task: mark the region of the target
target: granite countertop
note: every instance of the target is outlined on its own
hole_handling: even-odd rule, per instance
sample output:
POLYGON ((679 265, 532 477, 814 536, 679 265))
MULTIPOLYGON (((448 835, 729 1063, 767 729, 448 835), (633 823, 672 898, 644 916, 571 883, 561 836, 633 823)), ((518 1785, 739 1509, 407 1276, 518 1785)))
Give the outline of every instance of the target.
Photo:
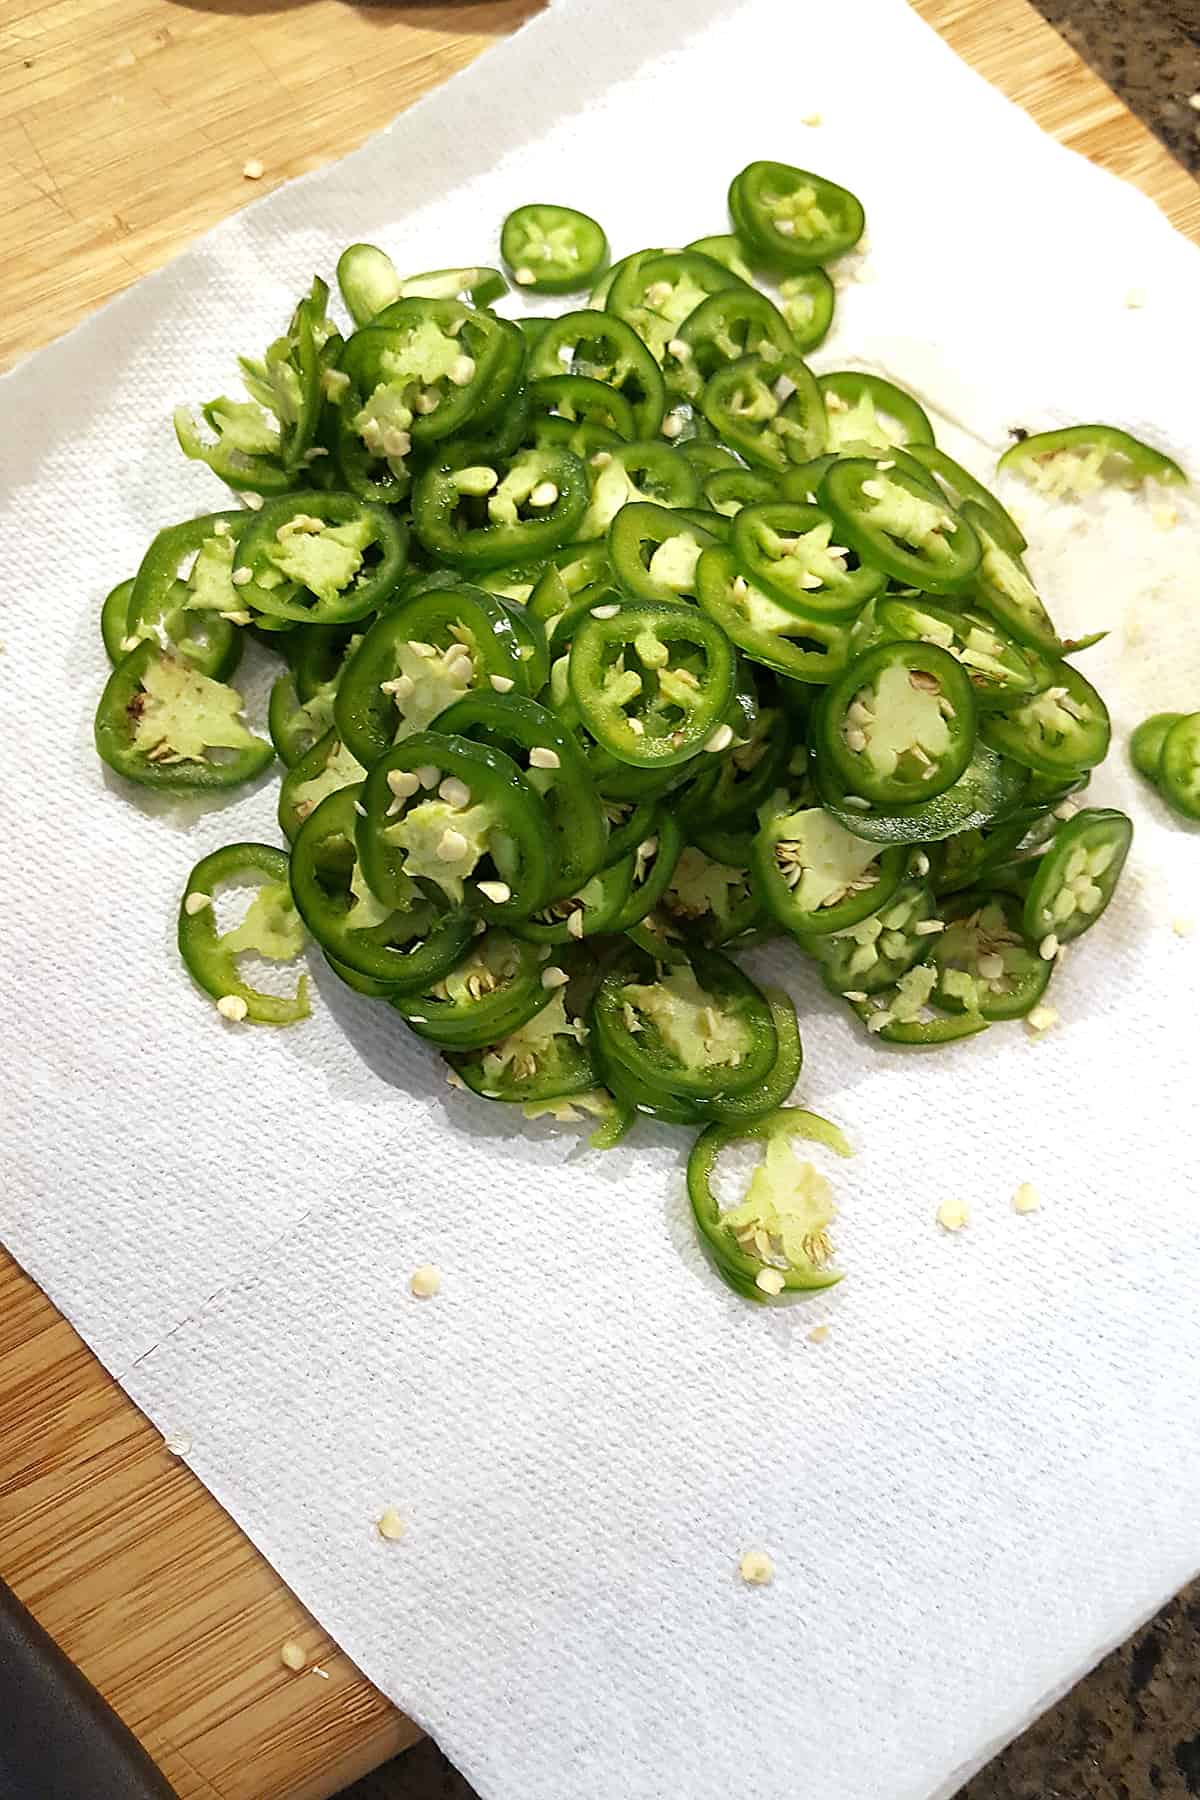
MULTIPOLYGON (((1106 1660, 960 1791, 958 1800, 1181 1800, 1200 1795, 1200 1585, 1197 1581, 1106 1660)), ((1041 12, 1193 173, 1200 177, 1200 0, 1033 0, 1041 12)), ((428 1740, 347 1791, 341 1800, 479 1800, 428 1740)))

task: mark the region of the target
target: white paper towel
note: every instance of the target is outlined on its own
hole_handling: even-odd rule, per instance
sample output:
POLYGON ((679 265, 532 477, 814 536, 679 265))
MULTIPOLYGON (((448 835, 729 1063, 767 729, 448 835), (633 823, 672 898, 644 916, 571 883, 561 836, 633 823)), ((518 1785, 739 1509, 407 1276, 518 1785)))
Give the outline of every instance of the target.
MULTIPOLYGON (((170 408, 227 387, 235 355, 274 336, 297 292, 354 237, 382 241, 411 269, 493 256, 499 219, 519 200, 560 197, 601 216, 618 251, 722 229, 728 177, 759 155, 814 165, 862 194, 870 220, 869 280, 848 284, 821 368, 854 358, 914 383, 947 420, 946 445, 987 475, 1009 428, 1098 415, 1146 432, 1200 470, 1194 323, 1200 311, 1200 257, 1135 193, 1059 150, 960 63, 898 0, 685 0, 652 8, 566 0, 349 159, 252 207, 5 381, 0 449, 5 853, 0 865, 6 1150, 0 1234, 161 1428, 192 1438, 191 1464, 363 1670, 433 1733, 489 1800, 924 1800, 955 1785, 1200 1564, 1200 1232, 1193 1160, 1200 941, 1173 934, 1171 919, 1199 909, 1197 839, 1132 778, 1120 746, 1092 792, 1135 812, 1137 843, 1123 895, 1055 980, 1062 1024, 1036 1045, 1014 1027, 925 1060, 864 1043, 798 957, 783 960, 805 1024, 804 1100, 842 1123, 859 1155, 837 1169, 844 1287, 783 1317, 744 1306, 715 1282, 694 1245, 681 1185, 686 1136, 648 1127, 606 1159, 454 1093, 397 1019, 318 973, 315 1018, 290 1032, 227 1029, 190 987, 172 948, 176 899, 192 861, 229 838, 274 836, 272 786, 215 807, 140 796, 103 775, 90 747, 91 715, 104 675, 96 608, 160 524, 219 502, 222 490, 174 451, 170 408), (745 1589, 735 1563, 749 1546, 773 1553, 775 1586, 745 1589), (438 1300, 412 1302, 407 1275, 426 1260, 445 1271, 438 1300), (952 1195, 971 1201, 968 1231, 940 1234, 934 1208, 952 1195), (410 1522, 404 1542, 383 1543, 371 1522, 390 1503, 410 1522), (1018 1219, 1009 1196, 1026 1179, 1045 1192, 1044 1212, 1018 1219)), ((1118 739, 1151 707, 1200 705, 1200 526, 1187 498, 1176 531, 1155 531, 1147 503, 1121 497, 1062 514, 1027 503, 1038 567, 1065 628, 1115 627, 1086 665, 1113 702, 1118 739)))

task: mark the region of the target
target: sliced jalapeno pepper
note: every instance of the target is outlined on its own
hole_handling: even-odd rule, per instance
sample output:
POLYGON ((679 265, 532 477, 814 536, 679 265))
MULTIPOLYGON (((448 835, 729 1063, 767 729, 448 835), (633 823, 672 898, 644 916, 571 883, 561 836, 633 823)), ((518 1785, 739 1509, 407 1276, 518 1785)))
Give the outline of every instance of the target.
POLYGON ((520 656, 521 644, 510 616, 498 599, 478 588, 459 585, 419 594, 394 606, 369 629, 347 666, 339 684, 334 711, 336 730, 359 761, 369 766, 400 738, 425 729, 451 704, 476 687, 504 692, 525 691, 529 661, 520 656))
POLYGON ((734 178, 729 191, 729 208, 737 234, 751 250, 769 263, 787 270, 805 270, 826 262, 852 248, 862 236, 865 220, 862 205, 851 192, 820 176, 777 161, 753 161, 734 178))
POLYGON ((759 473, 740 467, 720 467, 705 478, 703 484, 704 498, 715 511, 727 518, 733 518, 742 507, 775 500, 777 496, 776 483, 759 473))
POLYGON ((114 666, 135 647, 133 641, 125 642, 130 637, 128 625, 129 604, 134 585, 133 577, 116 584, 106 597, 101 609, 100 624, 101 636, 110 665, 114 666))
POLYGON ((368 324, 396 300, 404 298, 455 299, 478 308, 489 306, 508 291, 506 281, 497 269, 486 267, 464 267, 425 272, 401 279, 390 257, 376 246, 360 243, 349 246, 342 254, 337 265, 337 279, 348 311, 357 327, 368 324))
POLYGON ((352 419, 353 428, 370 454, 385 456, 396 475, 403 472, 413 445, 424 446, 447 437, 499 409, 519 374, 520 335, 506 322, 450 299, 402 298, 386 306, 370 325, 362 326, 344 343, 339 360, 339 372, 349 380, 359 405, 352 419), (496 380, 502 369, 507 379, 496 380))
POLYGON ((1079 498, 1105 485, 1116 484, 1131 488, 1141 487, 1147 479, 1166 485, 1186 485, 1188 476, 1176 461, 1121 429, 1101 424, 1086 424, 1029 435, 1009 447, 1000 458, 998 470, 1021 476, 1050 496, 1079 498))
POLYGON ((297 696, 294 677, 290 671, 278 678, 272 686, 268 712, 268 731, 276 751, 287 768, 294 766, 328 731, 332 723, 333 693, 319 693, 311 703, 302 703, 297 696))
POLYGON ((664 351, 664 371, 669 386, 696 399, 715 370, 753 354, 767 364, 797 353, 797 345, 786 321, 767 296, 751 286, 737 285, 709 295, 682 323, 664 351))
POLYGON ((981 548, 979 565, 973 581, 976 604, 993 617, 1018 641, 1052 657, 1062 654, 1062 645, 1052 621, 1019 555, 1008 549, 989 512, 972 500, 964 500, 962 516, 974 530, 981 548))
POLYGON ((1022 905, 1008 893, 984 891, 960 894, 942 903, 941 912, 947 928, 933 939, 931 962, 937 973, 937 984, 930 997, 934 1005, 952 1014, 973 1013, 991 1022, 1024 1018, 1039 1001, 1049 981, 1053 964, 1028 945, 1022 930, 1022 905))
POLYGON ((271 620, 329 625, 355 621, 386 606, 396 594, 407 562, 406 532, 389 509, 346 494, 312 492, 271 501, 257 514, 239 541, 232 578, 243 604, 271 620))
POLYGON ((739 739, 721 759, 718 767, 707 777, 702 773, 696 777, 680 801, 679 810, 686 823, 710 828, 751 818, 758 808, 785 779, 793 747, 790 723, 785 712, 777 706, 764 706, 745 724, 737 728, 739 739))
POLYGON ((129 593, 121 644, 133 639, 151 641, 160 649, 178 654, 204 674, 221 681, 234 672, 243 647, 235 624, 248 622, 243 599, 231 580, 235 550, 254 516, 248 512, 228 511, 205 515, 161 530, 153 539, 142 560, 129 593))
POLYGON ((391 996, 391 1003, 417 1035, 445 1050, 483 1049, 526 1025, 546 1005, 547 991, 541 982, 544 954, 501 929, 493 928, 473 940, 462 960, 421 994, 408 992, 391 996))
POLYGON ((1019 646, 985 615, 968 610, 954 610, 921 597, 911 599, 895 595, 882 597, 875 609, 868 636, 870 642, 899 640, 935 643, 961 665, 971 685, 977 707, 981 712, 1001 710, 1032 696, 1051 684, 1050 668, 1041 657, 1027 647, 1019 646))
POLYGON ((705 385, 700 399, 704 414, 719 436, 755 465, 780 473, 823 452, 827 436, 826 418, 816 379, 799 355, 776 357, 750 355, 718 368, 705 385))
POLYGON ((722 263, 695 251, 664 252, 644 261, 630 261, 619 273, 606 298, 606 311, 626 320, 661 365, 681 326, 707 297, 724 290, 745 285, 722 263))
POLYGON ((686 251, 699 253, 720 264, 748 285, 752 285, 754 278, 752 269, 745 259, 743 249, 737 237, 732 234, 717 234, 694 240, 685 246, 686 251))
POLYGON ((526 919, 514 922, 512 928, 515 934, 533 943, 568 946, 581 939, 614 932, 616 921, 627 905, 631 894, 635 864, 635 852, 631 850, 619 859, 607 864, 580 887, 576 893, 553 900, 526 919))
POLYGON ((296 990, 290 997, 263 992, 242 981, 235 957, 248 952, 273 961, 292 961, 303 950, 304 928, 294 906, 289 883, 289 859, 284 851, 257 843, 230 844, 206 857, 192 869, 181 901, 177 932, 180 955, 196 983, 217 1002, 230 998, 241 1001, 245 1009, 241 1016, 254 1023, 282 1025, 309 1017, 306 975, 301 973, 296 990), (254 884, 257 890, 239 924, 232 930, 219 932, 213 903, 219 888, 254 884))
POLYGON ((850 1003, 851 1009, 872 1035, 887 1043, 906 1047, 933 1048, 976 1035, 988 1028, 989 1021, 978 1012, 968 1010, 951 1016, 929 1016, 928 1010, 939 977, 931 962, 918 963, 889 988, 850 1003))
POLYGON ((696 846, 688 845, 678 857, 658 908, 664 926, 680 925, 690 937, 716 948, 732 942, 760 921, 761 901, 747 869, 717 862, 696 846))
POLYGON ((1159 768, 1159 784, 1163 796, 1174 810, 1187 819, 1200 819, 1200 712, 1182 716, 1169 730, 1163 742, 1159 768))
POLYGON ((242 719, 242 697, 235 689, 206 677, 179 658, 164 652, 147 640, 125 657, 110 674, 95 717, 95 744, 101 759, 118 773, 141 785, 179 789, 224 788, 238 785, 261 773, 275 757, 273 746, 251 733, 242 719))
POLYGON ((505 1102, 533 1103, 589 1093, 599 1087, 602 1079, 592 1055, 587 1016, 598 979, 590 958, 585 962, 569 948, 542 970, 543 1005, 528 1023, 484 1048, 447 1053, 446 1060, 468 1088, 482 1098, 505 1102))
POLYGON ((687 1179, 689 1197, 700 1240, 719 1275, 732 1290, 747 1299, 766 1304, 781 1304, 796 1295, 826 1289, 841 1279, 841 1272, 829 1266, 832 1250, 828 1234, 835 1212, 829 1184, 810 1163, 800 1163, 791 1146, 796 1140, 820 1143, 844 1158, 853 1154, 840 1130, 817 1115, 795 1108, 783 1108, 745 1122, 711 1124, 698 1138, 689 1157, 687 1179), (738 1206, 723 1212, 713 1185, 714 1169, 723 1150, 749 1142, 762 1143, 765 1152, 738 1206))
POLYGON ((652 353, 629 324, 614 314, 585 310, 560 316, 551 322, 530 350, 528 370, 531 378, 559 375, 564 370, 596 379, 617 390, 632 405, 637 432, 647 439, 659 430, 663 417, 665 397, 662 373, 652 353))
POLYGON ((623 393, 610 384, 582 375, 563 372, 539 377, 531 382, 527 390, 534 418, 545 417, 575 424, 584 423, 601 426, 625 440, 633 440, 638 434, 633 407, 623 393))
POLYGON ((820 806, 775 814, 764 823, 753 840, 752 865, 755 886, 762 902, 785 929, 796 935, 807 936, 843 931, 883 907, 903 880, 909 861, 905 847, 882 848, 848 832, 820 806))
POLYGON ((338 737, 336 730, 331 729, 296 761, 288 769, 281 786, 277 812, 278 823, 285 836, 292 842, 306 818, 327 795, 347 786, 358 786, 367 771, 338 737))
POLYGON ((832 323, 835 304, 835 287, 823 268, 816 267, 787 277, 780 282, 780 310, 792 334, 796 350, 803 355, 818 347, 826 337, 832 323))
POLYGON ((747 656, 779 673, 805 683, 823 683, 833 680, 845 666, 849 651, 849 634, 845 626, 801 616, 777 602, 744 576, 730 547, 719 544, 704 551, 697 566, 697 597, 701 608, 747 656))
POLYGON ((916 399, 891 381, 867 372, 847 370, 824 374, 817 379, 826 411, 829 447, 836 451, 849 446, 871 445, 887 454, 892 448, 916 443, 933 445, 934 433, 928 417, 916 399))
POLYGON ((633 968, 620 966, 605 976, 597 990, 591 1019, 597 1040, 606 1057, 621 1068, 627 1081, 653 1101, 659 1094, 697 1101, 746 1092, 764 1080, 776 1062, 778 1041, 770 1006, 757 986, 720 952, 696 948, 685 964, 675 965, 656 979, 638 983, 633 968))
POLYGON ((293 899, 307 927, 329 956, 349 970, 396 988, 423 989, 453 968, 461 959, 474 935, 474 922, 466 911, 443 907, 413 886, 404 905, 390 905, 380 901, 368 886, 358 860, 356 838, 358 787, 348 786, 327 795, 304 821, 293 844, 290 872, 293 899))
POLYGON ((1024 903, 1024 930, 1031 943, 1052 954, 1053 946, 1046 943, 1048 937, 1061 944, 1074 940, 1096 922, 1112 899, 1132 842, 1133 826, 1127 815, 1115 809, 1084 808, 1059 828, 1049 848, 1039 860, 1024 903))
POLYGON ((677 818, 668 808, 660 807, 656 816, 654 832, 635 847, 628 895, 609 928, 614 932, 626 932, 635 927, 658 906, 663 899, 672 880, 683 848, 683 832, 677 818))
POLYGON ((733 551, 747 577, 779 602, 801 616, 839 622, 854 617, 866 603, 886 586, 887 578, 881 571, 863 565, 853 550, 835 543, 833 520, 818 507, 796 502, 775 501, 743 507, 736 515, 732 535, 733 551))
POLYGON ((890 642, 859 655, 823 695, 814 723, 813 742, 819 766, 827 761, 844 791, 862 796, 874 808, 895 809, 929 800, 951 788, 964 772, 972 756, 976 734, 976 710, 971 686, 961 666, 935 644, 890 642))
POLYGON ((968 499, 981 508, 998 543, 1011 554, 1020 556, 1027 547, 1026 539, 1011 516, 991 491, 931 441, 917 442, 909 441, 905 454, 914 460, 929 474, 933 475, 946 493, 952 505, 960 509, 968 499))
POLYGON ((510 460, 504 472, 487 465, 450 468, 431 466, 416 481, 412 499, 414 531, 425 549, 440 560, 469 571, 543 558, 572 538, 581 524, 589 501, 589 486, 584 466, 568 449, 545 447, 523 450, 510 460))
POLYGON ((794 1003, 788 994, 777 988, 764 989, 776 1031, 778 1047, 774 1066, 759 1085, 740 1094, 694 1103, 698 1111, 711 1120, 726 1124, 745 1124, 783 1107, 790 1098, 800 1074, 803 1061, 802 1045, 794 1003))
POLYGON ((1003 755, 1048 777, 1068 778, 1082 770, 1096 766, 1107 754, 1112 733, 1107 708, 1096 690, 1071 664, 1060 662, 1051 667, 1051 685, 1019 706, 985 714, 980 731, 985 742, 1003 755))
POLYGON ((934 916, 934 900, 927 885, 919 879, 906 877, 882 906, 853 925, 839 932, 800 936, 797 941, 820 965, 822 980, 830 992, 845 998, 871 995, 892 987, 904 974, 929 955, 933 931, 923 929, 934 916))
POLYGON ((957 593, 968 585, 980 564, 980 540, 967 517, 954 514, 931 477, 922 477, 897 462, 886 470, 878 459, 848 456, 835 462, 824 475, 818 490, 818 501, 834 519, 840 537, 870 566, 881 569, 901 583, 932 593, 957 593))
POLYGON ((438 730, 412 734, 372 765, 363 784, 356 840, 359 859, 369 887, 380 900, 397 906, 407 904, 418 882, 439 890, 449 905, 484 913, 497 923, 524 918, 544 905, 555 888, 558 849, 545 804, 508 754, 491 746, 438 730))
POLYGON ((693 608, 640 602, 592 611, 576 629, 570 653, 569 678, 571 695, 587 728, 605 750, 622 761, 644 769, 667 769, 683 763, 707 747, 724 750, 732 741, 732 729, 719 726, 734 689, 734 658, 727 637, 709 620, 693 608))
POLYGON ((621 444, 590 459, 593 473, 591 498, 579 529, 579 537, 586 541, 605 534, 621 508, 631 503, 653 502, 669 508, 694 507, 702 497, 698 477, 686 460, 660 439, 621 444))
POLYGON ((860 796, 846 793, 828 760, 816 764, 817 787, 822 806, 849 831, 874 843, 908 844, 931 843, 1009 816, 1023 801, 1029 782, 1029 771, 977 742, 968 766, 957 782, 933 799, 885 811, 873 808, 860 796))
POLYGON ((591 216, 572 208, 554 204, 527 203, 508 214, 501 229, 501 255, 516 284, 525 291, 559 295, 587 288, 594 283, 608 258, 608 245, 603 229, 591 216))
POLYGON ((702 551, 718 540, 711 532, 680 517, 679 511, 649 503, 627 503, 614 517, 608 533, 608 550, 612 569, 621 588, 631 597, 656 602, 694 600, 696 567, 702 551))
POLYGON ((452 704, 438 719, 438 731, 486 742, 510 755, 531 786, 540 794, 557 841, 557 874, 550 898, 573 893, 608 860, 607 827, 601 804, 595 792, 583 757, 552 711, 533 700, 514 694, 477 691, 452 704))

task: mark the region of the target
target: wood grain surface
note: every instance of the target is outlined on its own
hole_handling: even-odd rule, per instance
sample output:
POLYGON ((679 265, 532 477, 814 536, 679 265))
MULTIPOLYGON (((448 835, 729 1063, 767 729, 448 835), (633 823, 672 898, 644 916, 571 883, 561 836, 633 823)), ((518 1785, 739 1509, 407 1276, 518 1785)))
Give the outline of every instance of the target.
MULTIPOLYGON (((338 156, 539 9, 536 0, 477 0, 477 4, 349 5, 340 0, 0 0, 0 204, 4 253, 0 278, 0 363, 53 338, 210 225, 270 186, 338 156), (241 174, 250 158, 265 164, 259 183, 241 174)), ((260 1556, 112 1381, 36 1287, 0 1251, 0 1572, 148 1746, 183 1800, 321 1800, 419 1736, 336 1650, 260 1556), (288 1637, 301 1642, 311 1662, 300 1674, 283 1668, 278 1649, 288 1637)), ((1063 141, 1144 188, 1180 228, 1200 238, 1200 189, 1023 0, 918 0, 918 10, 991 80, 1063 141)))

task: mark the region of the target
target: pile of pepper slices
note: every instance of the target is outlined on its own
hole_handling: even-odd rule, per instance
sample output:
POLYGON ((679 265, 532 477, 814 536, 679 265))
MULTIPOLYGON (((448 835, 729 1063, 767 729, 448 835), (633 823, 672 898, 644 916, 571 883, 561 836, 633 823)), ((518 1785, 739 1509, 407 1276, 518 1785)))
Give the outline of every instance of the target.
MULTIPOLYGON (((504 222, 501 256, 519 290, 591 295, 561 316, 507 319, 491 308, 509 289, 497 269, 450 269, 402 280, 382 250, 353 245, 337 271, 354 329, 342 336, 319 278, 263 358, 240 363, 247 395, 175 417, 181 449, 210 466, 243 503, 160 531, 138 570, 105 600, 101 627, 113 668, 95 720, 99 755, 127 779, 168 790, 227 789, 284 763, 278 822, 291 847, 231 844, 193 870, 181 903, 178 940, 188 969, 229 1021, 282 1024, 307 1014, 306 981, 288 996, 249 985, 238 957, 293 958, 308 931, 341 981, 384 1002, 446 1058, 454 1083, 531 1113, 599 1117, 593 1143, 615 1144, 639 1113, 704 1130, 693 1157, 692 1201, 708 1247, 730 1284, 758 1299, 827 1284, 819 1207, 720 1212, 707 1173, 729 1139, 815 1135, 843 1149, 834 1128, 785 1106, 802 1063, 792 998, 758 986, 733 958, 737 950, 786 936, 869 1033, 892 1045, 944 1045, 1037 1008, 1063 946, 1094 925, 1111 898, 1131 841, 1126 815, 1072 802, 1110 746, 1105 702, 1071 660, 1022 560, 1026 540, 996 497, 943 452, 917 399, 876 374, 808 368, 835 309, 827 264, 860 240, 864 212, 852 194, 814 174, 755 162, 731 184, 733 232, 678 250, 643 249, 609 267, 603 230, 571 208, 527 205, 504 222), (266 740, 249 730, 232 678, 247 638, 280 659, 266 740), (218 929, 218 892, 249 887, 255 898, 234 930, 218 929)), ((1006 460, 1037 475, 1071 457, 1128 481, 1185 479, 1170 460, 1111 429, 1085 426, 1016 444, 1006 460)))

